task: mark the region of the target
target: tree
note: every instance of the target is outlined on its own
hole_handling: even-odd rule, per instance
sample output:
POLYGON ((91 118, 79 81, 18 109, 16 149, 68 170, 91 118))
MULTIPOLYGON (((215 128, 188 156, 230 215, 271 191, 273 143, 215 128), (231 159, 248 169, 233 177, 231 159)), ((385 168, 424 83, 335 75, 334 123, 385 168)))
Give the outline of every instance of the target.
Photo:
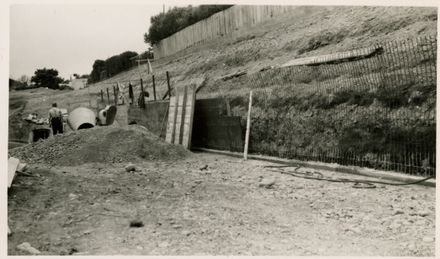
POLYGON ((45 68, 41 69, 37 69, 31 79, 32 80, 30 81, 35 83, 37 87, 47 87, 51 89, 59 89, 59 84, 64 81, 63 80, 62 78, 58 77, 58 71, 54 69, 48 69, 45 68))
POLYGON ((90 75, 86 75, 80 76, 83 78, 88 78, 88 83, 94 83, 104 79, 126 70, 133 66, 134 62, 130 59, 138 55, 136 52, 130 51, 126 51, 118 55, 115 55, 105 60, 106 61, 100 60, 95 60, 93 66, 92 71, 90 75))
POLYGON ((27 86, 28 85, 29 77, 26 75, 22 75, 18 80, 18 81, 27 86))
POLYGON ((16 81, 13 79, 9 78, 9 90, 15 89, 17 81, 16 81))
POLYGON ((207 18, 216 13, 225 10, 233 5, 202 5, 195 7, 190 6, 184 7, 175 7, 167 11, 167 13, 161 13, 157 15, 150 18, 150 22, 151 24, 147 33, 144 34, 144 42, 150 44, 155 44, 167 37, 199 21, 207 18))
POLYGON ((27 83, 27 81, 23 81, 22 83, 21 76, 19 80, 16 80, 9 78, 9 90, 15 89, 16 90, 23 90, 28 88, 29 87, 27 83))
POLYGON ((87 83, 92 83, 100 81, 102 79, 101 76, 102 73, 105 69, 105 61, 103 60, 95 60, 95 61, 92 68, 92 72, 90 73, 89 82, 87 83))

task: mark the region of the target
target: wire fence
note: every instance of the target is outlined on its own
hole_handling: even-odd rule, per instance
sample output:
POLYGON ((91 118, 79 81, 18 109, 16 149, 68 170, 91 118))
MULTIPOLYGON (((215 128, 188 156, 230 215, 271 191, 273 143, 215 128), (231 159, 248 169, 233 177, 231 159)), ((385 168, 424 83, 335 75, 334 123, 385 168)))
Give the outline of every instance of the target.
POLYGON ((100 105, 110 105, 127 104, 136 105, 140 107, 145 107, 145 102, 152 101, 163 100, 169 98, 170 94, 173 95, 174 91, 174 77, 173 79, 168 71, 162 74, 142 76, 142 75, 138 78, 128 80, 110 81, 105 83, 109 85, 104 89, 100 90, 98 101, 100 105))
POLYGON ((233 113, 242 117, 242 126, 245 126, 249 89, 253 90, 254 96, 249 152, 270 155, 287 158, 318 161, 367 167, 385 170, 396 171, 417 175, 435 176, 435 158, 436 124, 435 110, 436 100, 436 37, 426 37, 390 42, 373 46, 374 52, 358 59, 331 60, 331 62, 283 67, 239 77, 212 85, 209 91, 221 90, 223 96, 229 99, 233 113))

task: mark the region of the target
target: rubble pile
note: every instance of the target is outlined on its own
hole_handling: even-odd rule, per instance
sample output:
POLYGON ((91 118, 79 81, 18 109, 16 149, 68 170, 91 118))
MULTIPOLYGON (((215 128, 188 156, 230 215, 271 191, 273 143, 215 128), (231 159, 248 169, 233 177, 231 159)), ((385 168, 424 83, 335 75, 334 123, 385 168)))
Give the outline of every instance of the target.
POLYGON ((189 151, 180 146, 168 144, 158 137, 154 135, 142 126, 134 125, 130 125, 125 127, 116 127, 112 126, 95 128, 69 132, 65 134, 57 135, 51 138, 16 148, 10 150, 10 155, 28 163, 43 163, 51 165, 73 166, 88 163, 98 162, 117 163, 134 162, 144 160, 173 160, 182 158, 188 155, 189 151))

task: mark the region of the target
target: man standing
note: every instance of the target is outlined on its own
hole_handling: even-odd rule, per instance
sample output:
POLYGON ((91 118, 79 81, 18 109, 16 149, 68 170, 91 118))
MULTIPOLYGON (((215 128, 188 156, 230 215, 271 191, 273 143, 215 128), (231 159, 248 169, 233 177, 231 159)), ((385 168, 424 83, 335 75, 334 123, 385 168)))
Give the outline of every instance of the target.
POLYGON ((59 133, 63 133, 63 127, 62 114, 61 110, 57 108, 57 104, 53 102, 52 107, 49 111, 49 123, 52 128, 53 134, 54 135, 58 134, 59 133))

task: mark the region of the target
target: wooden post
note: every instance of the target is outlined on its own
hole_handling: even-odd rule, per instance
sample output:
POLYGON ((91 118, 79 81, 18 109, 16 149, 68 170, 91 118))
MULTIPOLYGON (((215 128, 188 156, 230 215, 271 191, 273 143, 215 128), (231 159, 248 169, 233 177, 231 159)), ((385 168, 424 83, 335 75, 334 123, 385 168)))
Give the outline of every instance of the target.
POLYGON ((132 87, 130 80, 129 82, 129 86, 128 84, 129 91, 130 105, 133 105, 134 101, 134 97, 133 86, 132 87))
POLYGON ((226 107, 227 111, 227 116, 231 116, 231 110, 229 100, 225 98, 226 107))
MULTIPOLYGON (((119 104, 119 98, 121 95, 120 96, 121 90, 121 88, 119 82, 117 82, 116 93, 117 91, 117 101, 119 104)), ((122 97, 121 100, 122 98, 122 105, 125 105, 125 101, 124 99, 126 98, 122 97)))
POLYGON ((140 104, 141 107, 139 107, 144 109, 145 107, 144 89, 143 86, 143 80, 141 77, 140 81, 141 85, 140 104))
POLYGON ((104 103, 103 94, 103 90, 102 89, 100 90, 101 102, 104 103))
POLYGON ((154 100, 156 101, 156 90, 155 81, 155 77, 156 76, 152 75, 152 79, 153 89, 154 100))
POLYGON ((167 70, 166 72, 167 82, 168 92, 168 96, 171 97, 171 93, 170 80, 169 72, 167 70))
POLYGON ((109 90, 110 89, 106 88, 107 94, 107 98, 108 102, 106 103, 110 104, 110 97, 109 90))
POLYGON ((249 103, 247 119, 246 132, 245 138, 244 155, 244 160, 247 160, 248 151, 249 141, 250 130, 251 118, 252 97, 252 89, 250 92, 249 99, 249 103))
POLYGON ((117 95, 115 86, 111 86, 113 87, 114 97, 114 101, 116 107, 117 105, 117 95))

